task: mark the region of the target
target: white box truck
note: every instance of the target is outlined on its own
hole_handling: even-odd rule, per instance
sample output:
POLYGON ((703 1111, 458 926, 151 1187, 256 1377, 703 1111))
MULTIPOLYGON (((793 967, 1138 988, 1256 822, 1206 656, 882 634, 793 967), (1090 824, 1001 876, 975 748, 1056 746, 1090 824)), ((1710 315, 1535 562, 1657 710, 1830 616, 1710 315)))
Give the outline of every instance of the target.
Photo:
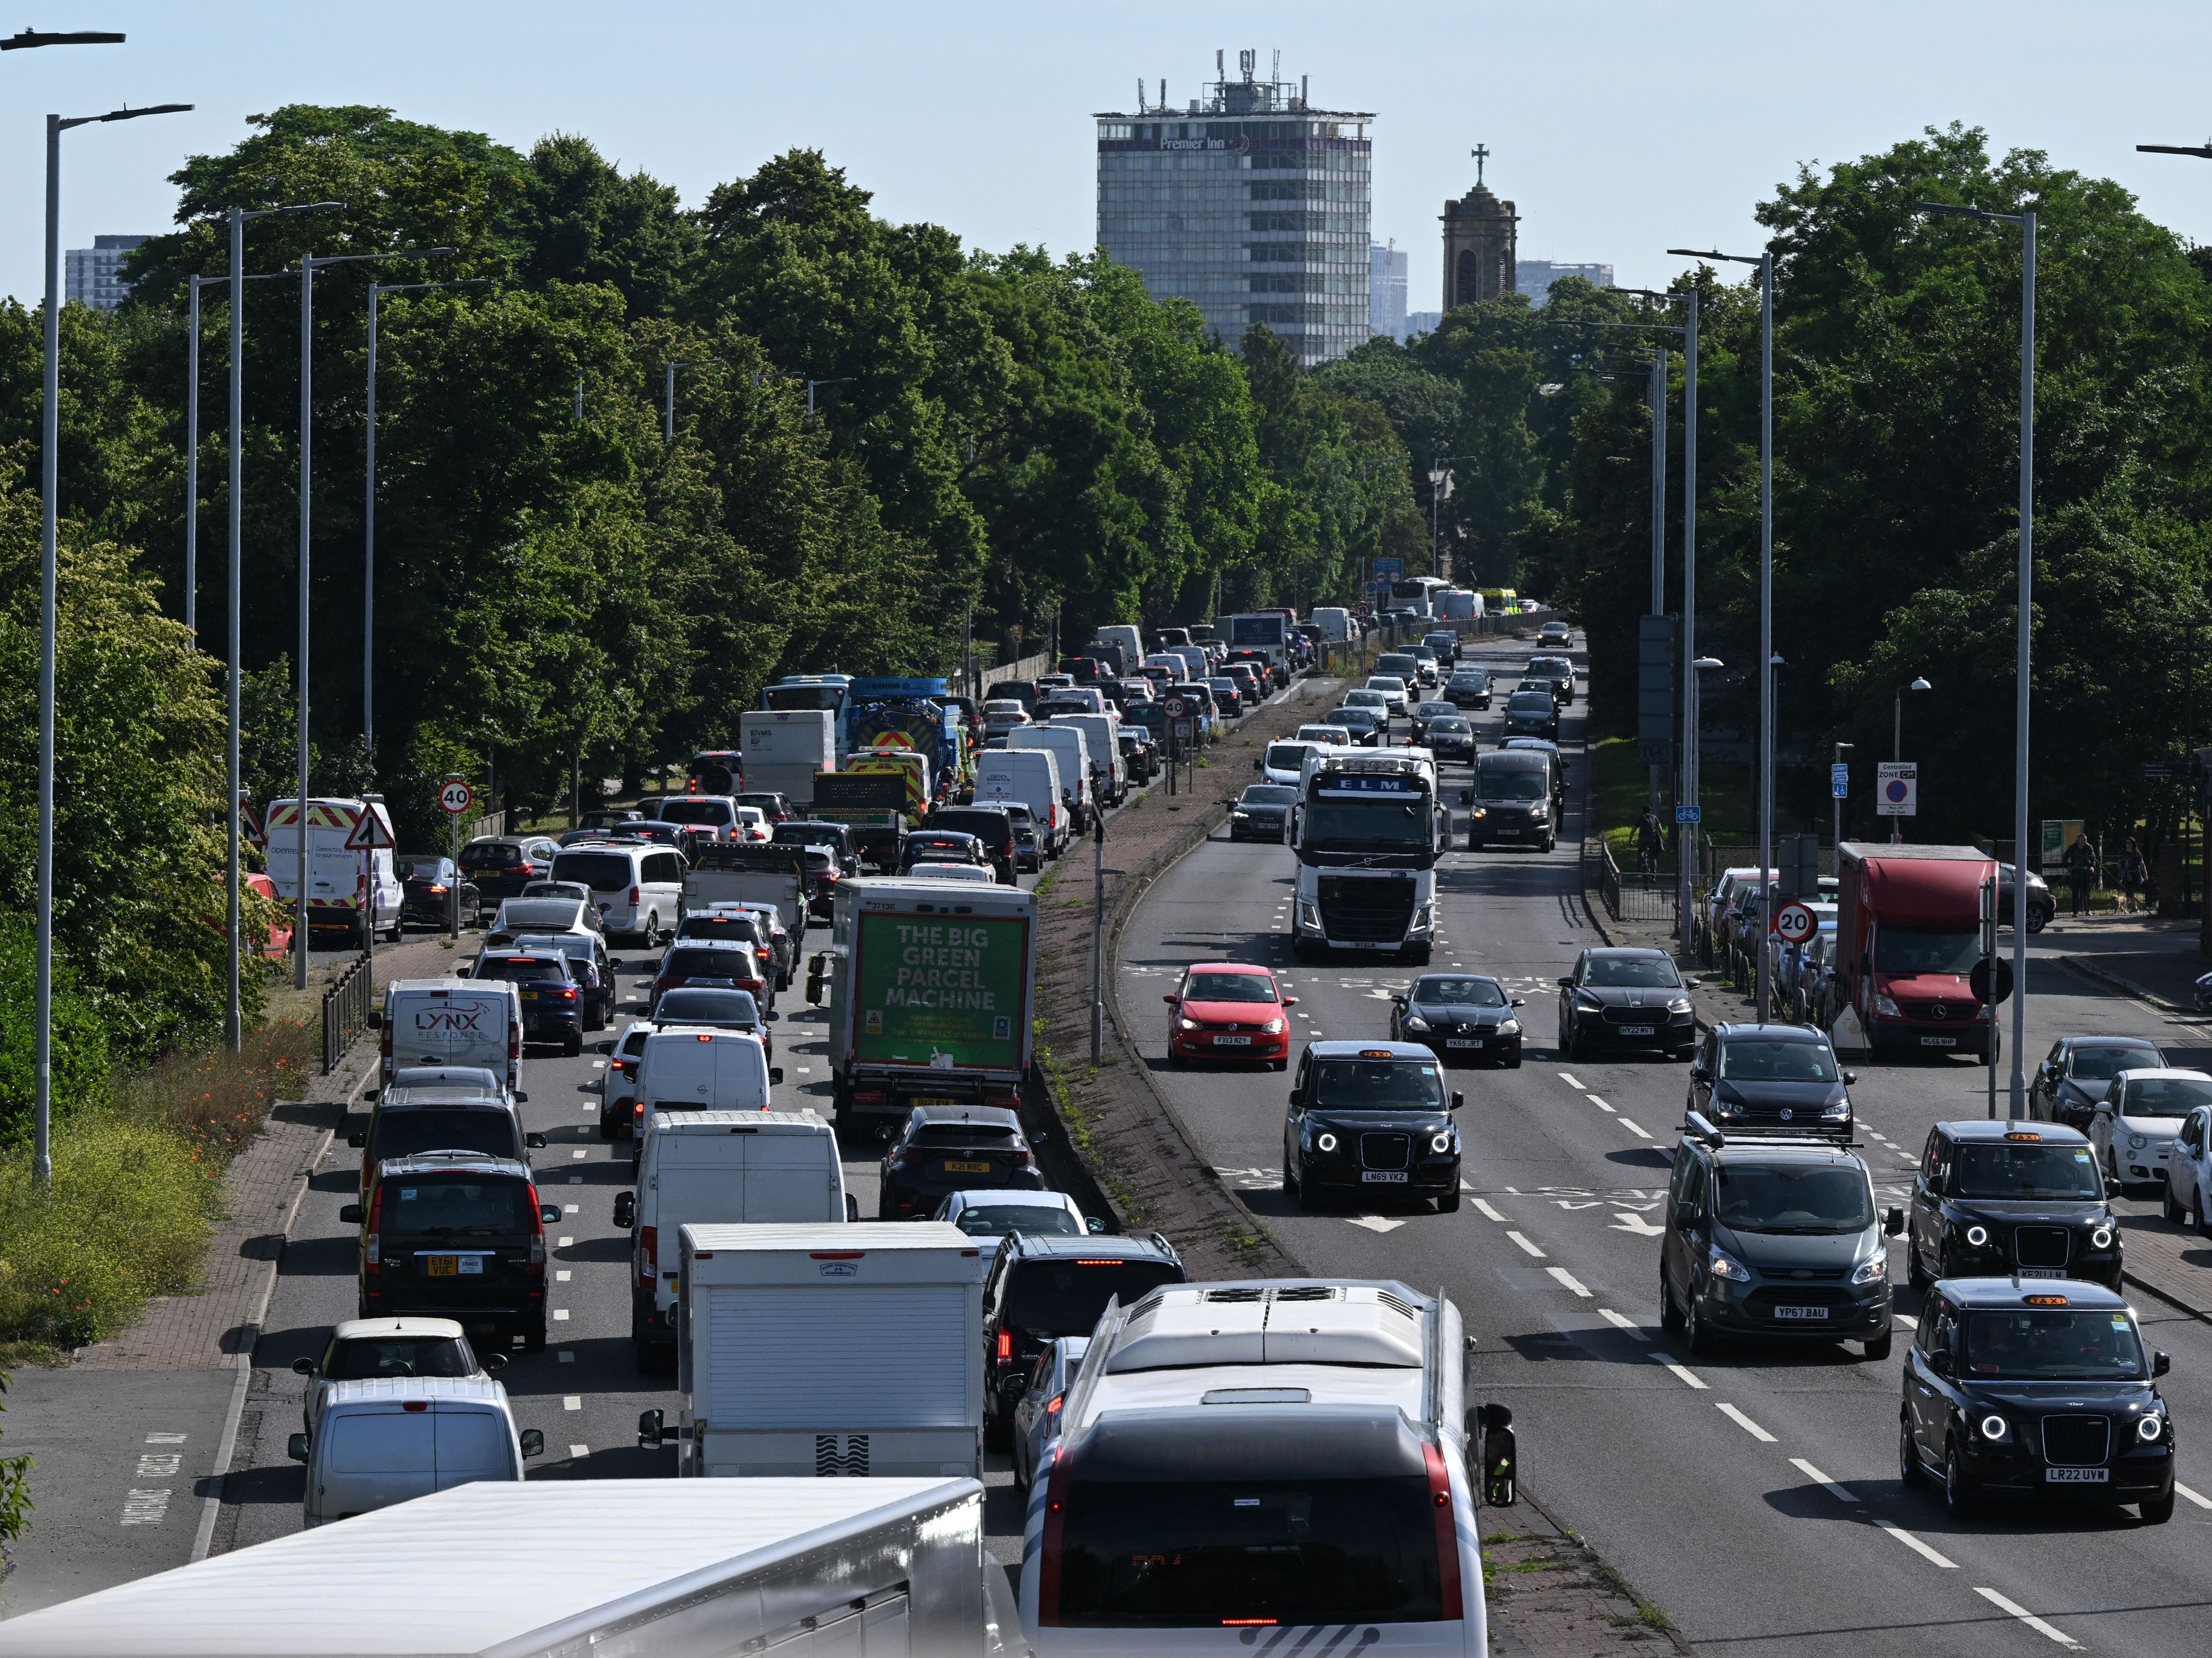
MULTIPOLYGON (((342 932, 347 948, 367 949, 370 927, 394 944, 401 939, 400 909, 404 892, 394 864, 392 825, 380 796, 365 799, 310 798, 307 803, 307 869, 310 933, 342 932), (380 819, 381 848, 359 851, 348 847, 366 812, 380 819)), ((267 872, 289 924, 293 920, 298 892, 298 801, 294 798, 270 801, 265 823, 267 872)))
POLYGON ((1044 841, 1043 854, 1056 857, 1065 847, 1073 835, 1073 811, 1064 798, 1058 756, 1051 749, 1011 749, 986 750, 978 756, 975 799, 980 803, 1014 800, 1027 806, 1044 841))
POLYGON ((811 805, 815 774, 836 769, 836 712, 825 708, 742 711, 739 717, 740 747, 744 758, 744 786, 747 792, 781 792, 797 807, 811 805))
POLYGON ((997 1603, 982 1549, 981 1486, 971 1479, 671 1481, 662 1479, 474 1483, 154 1575, 0 1624, 0 1654, 90 1658, 304 1658, 339 1649, 366 1658, 418 1658, 421 1654, 499 1655, 502 1658, 720 1658, 735 1653, 851 1655, 854 1658, 981 1658, 1001 1650, 997 1603))
POLYGON ((859 1223, 839 1224, 684 1225, 680 1230, 679 1477, 981 1476, 982 1447, 981 1286, 989 1265, 981 1242, 947 1223, 859 1223))
POLYGON ((389 1084, 398 1069, 423 1066, 482 1066, 502 1079, 510 1096, 518 1087, 522 1025, 519 987, 514 981, 450 978, 397 979, 387 983, 381 1019, 380 1084, 389 1084))
POLYGON ((720 903, 773 903, 787 932, 795 938, 802 937, 808 924, 810 884, 804 847, 798 846, 722 844, 694 848, 698 862, 683 877, 682 908, 686 913, 720 903))

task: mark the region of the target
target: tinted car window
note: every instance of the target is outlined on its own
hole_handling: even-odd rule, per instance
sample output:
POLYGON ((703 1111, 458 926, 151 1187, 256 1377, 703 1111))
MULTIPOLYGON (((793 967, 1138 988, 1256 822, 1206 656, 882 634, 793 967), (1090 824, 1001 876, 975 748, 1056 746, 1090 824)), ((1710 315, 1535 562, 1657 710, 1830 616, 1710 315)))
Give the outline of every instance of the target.
POLYGON ((1924 929, 1885 925, 1878 928, 1875 966, 1881 974, 1902 975, 1963 975, 1970 973, 1979 956, 1978 934, 1973 928, 1961 931, 1924 929))
POLYGON ((1087 1335, 1094 1329, 1109 1298, 1127 1308, 1161 1284, 1185 1281, 1179 1266, 1167 1261, 1107 1258, 1099 1260, 1051 1259, 1018 1261, 1012 1266, 1003 1321, 1031 1336, 1087 1335))
POLYGON ((1229 1002, 1273 1004, 1277 998, 1271 978, 1262 974, 1200 973, 1191 974, 1183 993, 1188 1000, 1197 1002, 1229 1002))
POLYGON ((1720 1078, 1734 1081, 1834 1083, 1839 1077, 1832 1051, 1825 1043, 1733 1036, 1720 1044, 1720 1078))
POLYGON ((659 813, 660 821, 674 823, 726 826, 733 820, 732 809, 726 803, 715 800, 677 799, 662 803, 659 813))
POLYGON ((2139 1380, 2145 1375, 2141 1344, 2130 1318, 2119 1310, 2003 1310, 1971 1312, 1964 1320, 1965 1365, 1968 1375, 2056 1380, 2139 1380))
POLYGON ((1547 792, 1546 774, 1542 768, 1529 766, 1499 766, 1478 763, 1476 793, 1479 799, 1486 800, 1538 800, 1545 799, 1547 792))
POLYGON ((1350 1057, 1322 1059, 1313 1067, 1313 1103, 1325 1108, 1399 1110, 1409 1108, 1441 1108, 1444 1090, 1435 1062, 1410 1060, 1372 1060, 1350 1057))
POLYGON ((1540 691, 1516 691, 1508 701, 1508 713, 1548 713, 1554 704, 1551 693, 1540 691))
POLYGON ((461 1377, 474 1374, 475 1358, 465 1342, 453 1338, 401 1335, 349 1339, 333 1343, 333 1351, 322 1375, 330 1381, 368 1380, 386 1377, 461 1377))
POLYGON ((755 999, 750 992, 733 989, 680 987, 664 993, 658 1005, 657 1017, 666 1023, 757 1025, 760 1020, 755 999))
POLYGON ((2163 1055, 2157 1049, 2142 1047, 2083 1045, 2072 1048, 2068 1058, 2066 1075, 2081 1081, 2109 1081, 2122 1069, 2160 1067, 2165 1064, 2163 1055))
POLYGON ((543 981, 565 981, 568 977, 565 962, 535 957, 513 957, 486 955, 478 960, 474 975, 477 979, 526 982, 543 981))
POLYGON ((1274 806, 1293 805, 1297 794, 1294 787, 1282 785, 1254 785, 1247 787, 1241 797, 1243 804, 1274 806))
POLYGON ((1813 1165, 1752 1165, 1722 1163, 1716 1169, 1713 1204, 1721 1221, 1737 1230, 1790 1233, 1832 1233, 1862 1230, 1873 1222, 1872 1199, 1867 1177, 1856 1168, 1813 1165))
POLYGON ((502 868, 524 861, 520 847, 514 842, 480 842, 464 848, 459 860, 465 868, 502 868))
POLYGON ((559 853, 554 860, 554 877, 557 879, 583 882, 598 892, 612 892, 628 888, 635 880, 635 865, 629 857, 614 852, 568 852, 559 853))
POLYGON ((909 1136, 907 1143, 916 1145, 960 1145, 994 1141, 1012 1142, 1017 1132, 1010 1126, 982 1123, 924 1124, 909 1136))
POLYGON ((525 1231, 531 1228, 526 1187, 510 1179, 423 1176, 386 1181, 380 1218, 385 1232, 423 1236, 485 1236, 525 1231))
POLYGON ((2120 1110, 2128 1116, 2184 1118, 2197 1105, 2212 1102, 2212 1083, 2185 1078, 2142 1078, 2131 1080, 2126 1086, 2120 1110))
POLYGON ((1034 1236, 1079 1235, 1082 1230, 1071 1213, 1060 1207, 1030 1205, 1027 1206, 980 1206, 963 1208, 955 1220, 961 1230, 972 1236, 996 1236, 1018 1231, 1034 1236))
POLYGON ((2005 1199, 2092 1199, 2103 1196, 2101 1181, 2089 1149, 2079 1145, 2011 1143, 1963 1144, 1957 1148, 1953 1193, 1960 1197, 2005 1199))
POLYGON ((1589 958, 1584 982, 1592 986, 1612 987, 1679 987, 1680 979, 1672 963, 1662 957, 1629 957, 1595 956, 1589 958))
POLYGON ((379 1161, 404 1157, 428 1151, 462 1151, 506 1158, 518 1158, 521 1154, 514 1119, 505 1109, 493 1110, 433 1108, 379 1112, 376 1121, 374 1153, 379 1161))
POLYGON ((690 977, 728 977, 750 979, 754 977, 752 952, 743 949, 680 948, 671 951, 662 968, 663 973, 690 977))
POLYGON ((1417 1003, 1462 1005, 1478 1006, 1503 1006, 1508 1000, 1500 987, 1492 981, 1479 978, 1431 976, 1420 979, 1413 987, 1411 999, 1417 1003))

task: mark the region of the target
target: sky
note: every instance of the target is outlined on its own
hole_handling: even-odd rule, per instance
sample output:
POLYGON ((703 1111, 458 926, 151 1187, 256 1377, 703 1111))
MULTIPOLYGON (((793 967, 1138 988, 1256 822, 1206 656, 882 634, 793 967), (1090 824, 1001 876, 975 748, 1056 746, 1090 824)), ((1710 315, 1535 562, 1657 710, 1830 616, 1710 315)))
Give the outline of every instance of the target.
POLYGON ((1180 106, 1212 77, 1215 51, 1279 52, 1285 78, 1309 77, 1315 106, 1374 111, 1374 235, 1412 251, 1410 309, 1439 304, 1441 206, 1474 183, 1473 146, 1489 148, 1488 185, 1518 207, 1522 258, 1612 264, 1622 285, 1660 286, 1680 267, 1669 246, 1756 251, 1755 204, 1800 167, 1862 155, 1953 120, 1985 128, 1995 149, 2040 148, 2057 164, 2118 179, 2154 218, 2195 240, 2212 241, 2212 161, 2135 154, 2136 143, 2204 143, 2212 125, 2203 69, 2212 58, 2212 5, 2136 0, 2062 5, 2049 0, 1867 0, 1815 6, 1802 0, 1516 0, 1200 3, 799 4, 382 0, 370 7, 46 0, 38 28, 125 30, 125 45, 8 52, 0 62, 0 215, 22 234, 0 241, 0 289, 24 297, 40 293, 43 115, 95 115, 120 106, 191 101, 193 112, 74 130, 64 137, 62 246, 89 246, 94 234, 171 228, 179 161, 237 143, 250 115, 291 102, 381 104, 411 119, 483 131, 521 149, 554 130, 586 134, 609 156, 676 186, 687 204, 788 148, 818 147, 892 219, 943 223, 972 246, 1087 249, 1095 229, 1094 112, 1132 107, 1139 76, 1180 106))

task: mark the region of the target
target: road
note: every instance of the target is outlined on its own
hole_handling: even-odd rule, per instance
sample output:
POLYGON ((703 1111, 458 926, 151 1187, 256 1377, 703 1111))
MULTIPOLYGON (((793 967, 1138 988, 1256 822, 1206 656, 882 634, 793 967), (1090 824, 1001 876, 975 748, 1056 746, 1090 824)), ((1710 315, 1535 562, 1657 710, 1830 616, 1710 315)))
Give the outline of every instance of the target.
MULTIPOLYGON (((2057 1511, 1954 1524, 1934 1497, 1900 1489, 1896 1450, 1901 1356, 1870 1363, 1856 1346, 1732 1347, 1689 1365, 1659 1331, 1656 1286, 1659 1207, 1686 1090, 1684 1067, 1655 1056, 1565 1066, 1553 1059, 1557 982, 1580 948, 1601 944, 1576 899, 1579 793, 1557 852, 1448 853, 1437 871, 1444 937, 1432 966, 1493 974, 1526 1001, 1528 1052, 1520 1070, 1455 1070, 1467 1157, 1462 1209, 1304 1214, 1279 1188, 1285 1078, 1274 1073, 1165 1069, 1160 996, 1185 963, 1205 957, 1271 963, 1300 998, 1296 1029, 1309 1040, 1386 1034, 1391 989, 1410 983, 1413 969, 1349 960, 1295 965, 1286 939, 1293 865, 1286 848, 1209 841, 1160 878, 1126 926, 1115 970, 1120 1006, 1142 1032, 1157 1081, 1196 1135, 1199 1154, 1231 1179, 1288 1249, 1316 1273, 1397 1278, 1454 1297, 1476 1338, 1470 1392, 1515 1407, 1527 1487, 1561 1523, 1584 1537, 1703 1650, 1814 1655, 2039 1653, 2061 1639, 2102 1650, 2172 1653, 2203 1649, 2212 1502, 2185 1501, 2168 1526, 2142 1527, 2129 1510, 2057 1511)), ((1984 1070, 1946 1057, 1920 1065, 1862 1066, 1854 1096, 1882 1201, 1904 1202, 1916 1155, 1935 1121, 1984 1114, 1984 1070)), ((2193 1491, 2212 1493, 2212 1454, 2192 1424, 2212 1424, 2212 1330, 2153 1301, 2140 1309, 2152 1341, 2175 1356, 2166 1390, 2182 1430, 2181 1479, 2193 1491)), ((2136 1004, 2096 992, 2046 958, 2030 968, 2032 1054, 2062 1030, 2130 1029, 2172 1043, 2176 1031, 2136 1004)), ((1901 1335, 1919 1307, 1893 1253, 1901 1335)), ((1510 677, 1527 652, 1493 646, 1475 656, 1510 677)), ((1579 743, 1580 703, 1568 712, 1565 742, 1579 743)))

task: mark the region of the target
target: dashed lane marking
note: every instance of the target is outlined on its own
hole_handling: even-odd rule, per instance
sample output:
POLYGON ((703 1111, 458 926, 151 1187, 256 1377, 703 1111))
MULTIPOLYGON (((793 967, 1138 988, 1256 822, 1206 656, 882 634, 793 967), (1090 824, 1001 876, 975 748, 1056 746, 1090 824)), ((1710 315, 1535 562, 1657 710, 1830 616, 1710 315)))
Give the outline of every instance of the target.
POLYGON ((1509 1230, 1507 1236, 1531 1257, 1540 1259, 1546 1258, 1546 1253, 1520 1231, 1509 1230))
POLYGON ((1594 1094, 1589 1094, 1585 1096, 1595 1105, 1602 1110, 1613 1114, 1616 1109, 1601 1097, 1594 1094))
POLYGON ((568 1454, 571 1458, 580 1458, 589 1455, 588 1445, 578 1443, 572 1443, 568 1447, 568 1454))
POLYGON ((1620 1115, 1618 1120, 1622 1127, 1627 1129, 1639 1138, 1647 1140, 1652 1138, 1650 1134, 1632 1121, 1620 1115))
POLYGON ((569 1318, 569 1311, 564 1308, 552 1310, 551 1316, 556 1321, 567 1321, 569 1318))
POLYGON ((1976 1592, 2004 1612, 2053 1642, 2072 1650, 2083 1650, 2082 1644, 2042 1619, 2032 1613, 1994 1588, 1977 1585, 1976 1592))
POLYGON ((1556 1266, 1547 1269, 1550 1276, 1580 1298, 1589 1298, 1592 1293, 1564 1268, 1556 1266))
POLYGON ((1651 1358, 1693 1389, 1707 1390, 1709 1385, 1686 1368, 1675 1362, 1665 1352, 1655 1350, 1650 1355, 1651 1358))
POLYGON ((1875 1518, 1873 1523, 1939 1568, 1956 1570, 1956 1564, 1910 1532, 1889 1521, 1875 1518))
POLYGON ((170 1489, 134 1489, 127 1491, 120 1522, 125 1527, 153 1525, 159 1526, 164 1520, 171 1495, 170 1489))
POLYGON ((568 1282, 571 1280, 572 1273, 570 1270, 557 1270, 555 1275, 556 1282, 568 1282))
MULTIPOLYGON (((580 1206, 573 1204, 563 1206, 563 1210, 565 1213, 572 1214, 580 1212, 580 1206)), ((580 1183, 580 1177, 576 1177, 574 1183, 580 1183)), ((562 1247, 567 1247, 568 1241, 564 1239, 562 1247)))
POLYGON ((1486 1217, 1494 1222, 1504 1223, 1507 1218, 1486 1200, 1478 1197, 1474 1199, 1474 1206, 1486 1217))
MULTIPOLYGON (((574 1236, 563 1236, 558 1238, 556 1248, 564 1248, 574 1247, 574 1236)), ((568 1212, 575 1212, 575 1206, 571 1206, 568 1212)))
POLYGON ((1571 1088, 1583 1091, 1587 1091, 1578 1079, 1570 1073, 1563 1072, 1556 1073, 1571 1088))
POLYGON ((1777 1443, 1775 1436, 1770 1433, 1739 1408, 1729 1403, 1717 1402, 1717 1408, 1761 1443, 1777 1443))
POLYGON ((582 1396, 570 1395, 563 1397, 563 1409, 568 1411, 580 1411, 582 1407, 582 1396))
POLYGON ((1610 1309, 1600 1308, 1598 1313, 1613 1326, 1640 1341, 1650 1342, 1650 1335, 1639 1326, 1624 1315, 1610 1309))
POLYGON ((2212 1509, 2212 1498, 2209 1498, 2177 1481, 2175 1487, 2177 1494, 2199 1508, 2212 1509))
POLYGON ((1790 1461, 1794 1466, 1839 1501, 1855 1506, 1859 1506, 1859 1499, 1848 1488, 1832 1479, 1818 1468, 1804 1459, 1792 1457, 1790 1461))
POLYGON ((572 1151, 572 1160, 585 1160, 589 1156, 587 1149, 580 1148, 572 1151))

